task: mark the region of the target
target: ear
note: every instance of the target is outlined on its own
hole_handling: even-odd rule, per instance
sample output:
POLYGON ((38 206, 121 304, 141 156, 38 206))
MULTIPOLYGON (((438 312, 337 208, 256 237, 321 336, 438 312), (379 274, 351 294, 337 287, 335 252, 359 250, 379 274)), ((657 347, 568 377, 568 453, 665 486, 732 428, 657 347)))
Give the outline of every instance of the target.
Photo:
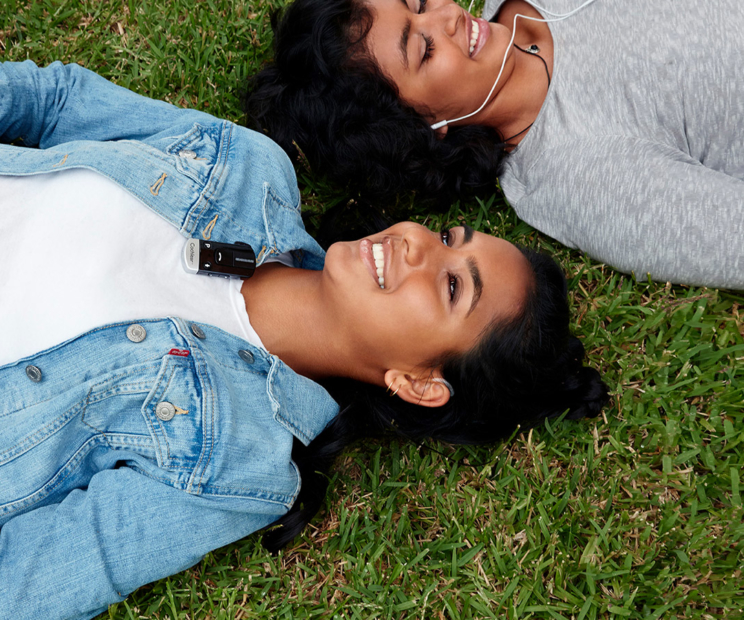
POLYGON ((450 400, 450 391, 445 385, 432 379, 442 377, 438 371, 426 371, 417 377, 399 370, 392 369, 385 372, 384 379, 389 391, 394 395, 409 403, 427 407, 439 407, 444 405, 450 400))

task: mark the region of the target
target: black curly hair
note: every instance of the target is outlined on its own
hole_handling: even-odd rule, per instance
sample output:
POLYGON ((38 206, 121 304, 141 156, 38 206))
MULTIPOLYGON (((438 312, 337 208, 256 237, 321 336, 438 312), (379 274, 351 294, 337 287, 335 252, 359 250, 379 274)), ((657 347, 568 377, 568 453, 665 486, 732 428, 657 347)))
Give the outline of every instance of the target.
POLYGON ((450 127, 444 138, 438 138, 424 117, 402 101, 395 86, 381 71, 366 51, 365 40, 373 21, 372 11, 360 0, 296 0, 280 15, 275 13, 271 22, 275 33, 273 62, 249 80, 244 97, 244 107, 249 125, 269 135, 295 160, 303 152, 312 169, 367 200, 389 203, 397 196, 411 192, 432 207, 444 207, 456 199, 493 193, 501 163, 506 155, 502 138, 495 129, 475 125, 450 127))

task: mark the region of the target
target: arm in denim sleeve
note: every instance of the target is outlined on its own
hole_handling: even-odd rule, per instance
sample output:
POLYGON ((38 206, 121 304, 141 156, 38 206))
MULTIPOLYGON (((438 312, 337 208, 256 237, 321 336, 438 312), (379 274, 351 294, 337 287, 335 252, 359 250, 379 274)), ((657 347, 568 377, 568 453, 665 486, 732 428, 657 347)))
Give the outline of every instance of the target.
POLYGON ((286 511, 285 505, 261 501, 203 497, 180 491, 125 467, 96 473, 86 490, 73 490, 61 503, 40 508, 10 519, 0 531, 0 619, 30 618, 89 618, 106 610, 108 605, 122 600, 137 587, 183 570, 195 564, 208 552, 237 540, 275 521, 286 511))
POLYGON ((42 69, 29 60, 19 63, 8 62, 0 64, 0 141, 7 142, 21 138, 26 146, 37 146, 45 148, 73 140, 94 140, 98 141, 128 139, 141 140, 170 128, 176 120, 203 119, 210 116, 197 111, 181 109, 169 104, 144 97, 116 85, 90 71, 75 64, 65 65, 58 61, 42 69))

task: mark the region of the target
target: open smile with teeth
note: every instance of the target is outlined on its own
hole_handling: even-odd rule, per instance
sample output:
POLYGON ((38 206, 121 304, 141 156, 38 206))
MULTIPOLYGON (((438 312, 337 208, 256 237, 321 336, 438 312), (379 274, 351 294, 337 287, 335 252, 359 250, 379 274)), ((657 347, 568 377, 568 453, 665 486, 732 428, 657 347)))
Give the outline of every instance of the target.
POLYGON ((472 20, 471 24, 472 24, 470 40, 469 50, 469 54, 472 56, 477 42, 480 28, 479 24, 476 20, 472 20))
POLYGON ((372 252, 378 280, 378 283, 381 289, 385 289, 384 270, 384 256, 382 244, 376 243, 372 245, 372 252))

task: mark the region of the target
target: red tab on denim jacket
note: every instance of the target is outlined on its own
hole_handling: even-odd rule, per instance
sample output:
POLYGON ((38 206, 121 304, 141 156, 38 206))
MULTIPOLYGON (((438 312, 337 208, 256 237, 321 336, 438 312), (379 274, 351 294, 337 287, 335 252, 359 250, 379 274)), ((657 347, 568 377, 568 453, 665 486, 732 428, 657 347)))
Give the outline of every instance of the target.
POLYGON ((174 348, 168 352, 169 355, 173 355, 183 357, 187 357, 191 354, 189 350, 174 348))

